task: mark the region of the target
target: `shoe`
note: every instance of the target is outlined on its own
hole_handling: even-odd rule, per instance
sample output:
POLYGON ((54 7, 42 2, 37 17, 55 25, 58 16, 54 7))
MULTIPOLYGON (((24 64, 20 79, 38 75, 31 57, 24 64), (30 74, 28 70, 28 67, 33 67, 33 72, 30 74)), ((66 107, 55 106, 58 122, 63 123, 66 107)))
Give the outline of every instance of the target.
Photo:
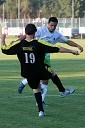
POLYGON ((41 117, 45 116, 45 113, 42 111, 39 112, 39 117, 41 117))
POLYGON ((75 89, 65 89, 65 92, 60 92, 61 97, 64 97, 71 94, 75 92, 75 89))
POLYGON ((18 93, 21 94, 25 86, 21 81, 18 88, 18 93))

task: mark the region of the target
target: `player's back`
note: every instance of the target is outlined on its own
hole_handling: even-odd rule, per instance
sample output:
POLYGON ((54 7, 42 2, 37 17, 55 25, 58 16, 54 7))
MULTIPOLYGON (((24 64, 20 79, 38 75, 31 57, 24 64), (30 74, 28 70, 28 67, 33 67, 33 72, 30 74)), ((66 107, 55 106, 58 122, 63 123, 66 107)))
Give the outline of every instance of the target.
POLYGON ((24 40, 22 40, 20 44, 21 46, 20 50, 19 50, 18 54, 17 54, 21 64, 21 68, 22 72, 21 72, 23 77, 28 77, 28 76, 32 78, 32 77, 37 75, 41 73, 39 72, 43 72, 41 71, 45 68, 44 64, 44 60, 45 54, 42 49, 41 46, 37 40, 33 40, 29 42, 30 41, 24 40))

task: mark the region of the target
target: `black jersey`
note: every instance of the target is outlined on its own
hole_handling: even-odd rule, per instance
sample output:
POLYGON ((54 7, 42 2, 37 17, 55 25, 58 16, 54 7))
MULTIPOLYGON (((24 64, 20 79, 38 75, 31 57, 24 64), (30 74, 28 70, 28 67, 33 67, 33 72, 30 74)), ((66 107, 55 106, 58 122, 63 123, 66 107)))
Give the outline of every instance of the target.
POLYGON ((44 63, 45 55, 45 53, 52 53, 59 52, 59 48, 58 47, 54 47, 54 46, 41 40, 37 41, 38 40, 30 40, 32 41, 25 40, 21 40, 23 41, 18 42, 20 41, 16 41, 9 45, 8 46, 4 45, 2 49, 2 52, 5 54, 9 55, 13 55, 17 54, 17 56, 20 62, 21 66, 21 76, 26 78, 33 79, 40 79, 44 80, 45 79, 49 79, 50 75, 53 75, 49 73, 51 73, 50 70, 48 71, 47 69, 50 69, 46 67, 44 63))

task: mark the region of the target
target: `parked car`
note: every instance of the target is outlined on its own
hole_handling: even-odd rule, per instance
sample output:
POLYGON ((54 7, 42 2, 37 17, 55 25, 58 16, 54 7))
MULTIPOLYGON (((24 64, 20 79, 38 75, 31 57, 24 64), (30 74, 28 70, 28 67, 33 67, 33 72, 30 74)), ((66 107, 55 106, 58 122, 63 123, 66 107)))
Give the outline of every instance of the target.
POLYGON ((72 32, 72 38, 78 39, 81 38, 81 34, 79 34, 79 29, 75 28, 73 28, 71 32, 72 32))

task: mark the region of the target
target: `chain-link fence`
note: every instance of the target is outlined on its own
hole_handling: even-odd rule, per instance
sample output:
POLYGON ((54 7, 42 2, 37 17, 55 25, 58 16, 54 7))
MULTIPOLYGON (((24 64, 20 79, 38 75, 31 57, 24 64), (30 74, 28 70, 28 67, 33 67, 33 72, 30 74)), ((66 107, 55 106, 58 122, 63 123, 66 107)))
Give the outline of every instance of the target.
MULTIPOLYGON (((2 27, 6 27, 4 26, 11 27, 24 27, 29 23, 33 23, 38 27, 40 27, 44 25, 47 25, 48 21, 49 20, 45 18, 39 19, 41 18, 33 19, 29 19, 31 18, 27 19, 5 19, 4 23, 3 20, 0 20, 0 23, 2 27)), ((85 27, 85 18, 73 18, 75 19, 71 18, 58 18, 58 26, 60 27, 67 28, 71 28, 69 27, 74 28, 85 27)))
MULTIPOLYGON (((73 31, 76 32, 74 31, 78 32, 77 31, 81 33, 79 34, 84 34, 85 36, 85 18, 58 18, 58 24, 57 28, 61 30, 62 33, 62 30, 64 34, 66 31, 73 31)), ((10 28, 16 28, 14 29, 19 28, 25 28, 25 26, 29 23, 33 23, 37 26, 35 27, 39 27, 46 26, 48 23, 48 19, 44 18, 40 19, 41 18, 33 19, 29 19, 31 18, 27 19, 5 19, 3 22, 3 18, 1 21, 0 19, 0 24, 1 28, 4 28, 2 29, 7 28, 5 29, 10 28)), ((70 35, 72 35, 71 33, 70 35)))

